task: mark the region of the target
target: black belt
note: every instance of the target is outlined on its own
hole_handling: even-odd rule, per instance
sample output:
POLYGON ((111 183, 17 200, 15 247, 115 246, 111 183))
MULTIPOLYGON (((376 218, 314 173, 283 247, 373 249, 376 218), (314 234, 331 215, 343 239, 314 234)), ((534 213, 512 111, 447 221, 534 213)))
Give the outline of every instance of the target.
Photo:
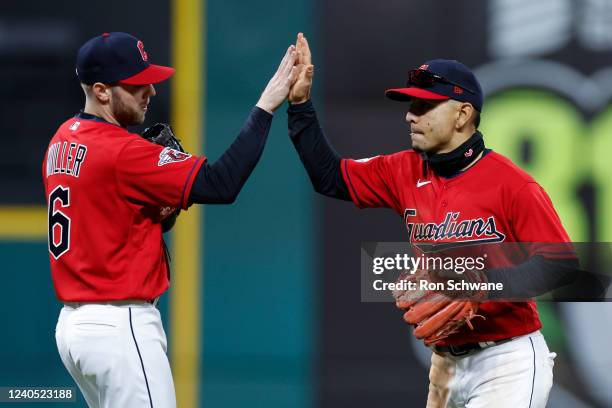
POLYGON ((138 299, 134 299, 111 301, 98 301, 76 302, 64 302, 65 305, 73 308, 77 308, 84 305, 92 304, 96 304, 100 305, 100 304, 120 306, 125 306, 133 304, 139 304, 143 302, 150 304, 154 306, 157 306, 159 299, 159 297, 152 299, 144 299, 146 300, 138 299))
POLYGON ((496 341, 491 341, 475 343, 468 343, 460 345, 454 345, 442 346, 436 345, 432 346, 432 350, 439 354, 443 353, 447 353, 453 356, 463 356, 468 355, 481 350, 487 348, 505 343, 515 339, 515 337, 511 337, 513 338, 509 338, 496 341))

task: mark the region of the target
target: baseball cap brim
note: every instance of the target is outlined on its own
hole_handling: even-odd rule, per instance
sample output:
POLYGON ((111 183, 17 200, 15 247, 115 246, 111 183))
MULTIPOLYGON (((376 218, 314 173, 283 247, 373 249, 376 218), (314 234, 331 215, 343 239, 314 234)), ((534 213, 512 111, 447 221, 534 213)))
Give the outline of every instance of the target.
POLYGON ((414 98, 430 100, 447 100, 451 97, 432 92, 424 89, 413 87, 408 88, 403 88, 389 89, 385 91, 385 95, 389 98, 393 100, 400 101, 408 101, 414 98))
POLYGON ((164 81, 171 77, 175 71, 174 68, 158 65, 151 64, 145 69, 137 74, 125 79, 119 81, 120 83, 132 85, 141 85, 156 84, 164 81))

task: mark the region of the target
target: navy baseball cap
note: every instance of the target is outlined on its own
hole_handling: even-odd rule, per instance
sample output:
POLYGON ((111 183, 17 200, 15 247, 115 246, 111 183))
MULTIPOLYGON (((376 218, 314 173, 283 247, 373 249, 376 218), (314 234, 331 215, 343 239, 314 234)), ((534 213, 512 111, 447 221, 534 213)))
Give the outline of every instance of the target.
POLYGON ((477 111, 482 112, 483 100, 483 94, 481 86, 472 71, 463 64, 455 60, 436 59, 426 62, 417 69, 410 71, 406 88, 387 89, 385 94, 388 98, 399 101, 408 101, 413 98, 433 100, 446 100, 451 99, 472 104, 477 111))
POLYGON ((143 42, 130 34, 119 32, 111 32, 100 35, 89 40, 80 48, 77 57, 76 72, 80 82, 91 85, 97 82, 110 84, 117 83, 136 85, 145 85, 159 83, 169 78, 174 72, 174 68, 150 64, 147 52, 145 51, 143 42))

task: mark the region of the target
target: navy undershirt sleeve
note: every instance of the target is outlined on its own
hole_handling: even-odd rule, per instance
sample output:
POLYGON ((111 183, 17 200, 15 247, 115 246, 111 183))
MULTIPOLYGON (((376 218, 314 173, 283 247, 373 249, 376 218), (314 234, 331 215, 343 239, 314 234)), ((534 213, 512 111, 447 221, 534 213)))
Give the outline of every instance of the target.
POLYGON ((200 169, 193 184, 189 198, 189 203, 210 204, 225 204, 234 202, 239 193, 261 157, 268 136, 272 121, 272 115, 258 107, 254 107, 251 111, 237 138, 218 160, 211 164, 205 163, 200 169))
POLYGON ((351 199, 340 169, 341 159, 330 144, 323 132, 318 121, 314 107, 311 101, 291 106, 287 109, 288 117, 289 135, 308 174, 315 191, 329 197, 350 201, 351 199))
POLYGON ((517 266, 505 268, 498 268, 487 271, 488 282, 503 283, 503 290, 499 291, 489 291, 489 299, 527 299, 541 295, 570 284, 575 281, 581 271, 579 267, 579 263, 577 259, 554 259, 546 258, 540 255, 536 255, 525 262, 517 266))

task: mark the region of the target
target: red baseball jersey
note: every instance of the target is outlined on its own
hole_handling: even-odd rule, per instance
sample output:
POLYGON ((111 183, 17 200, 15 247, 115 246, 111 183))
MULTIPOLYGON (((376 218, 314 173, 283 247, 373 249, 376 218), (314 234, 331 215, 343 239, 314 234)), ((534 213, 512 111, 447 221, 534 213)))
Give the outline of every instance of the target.
POLYGON ((57 296, 62 301, 105 301, 131 299, 153 300, 169 287, 168 268, 162 235, 162 207, 187 208, 189 195, 195 176, 206 159, 154 144, 123 128, 88 115, 78 115, 62 124, 50 142, 42 166, 49 221, 48 242, 52 277, 57 296))
MULTIPOLYGON (((427 170, 419 153, 410 150, 362 160, 342 160, 341 170, 353 201, 359 208, 390 207, 403 217, 411 244, 418 248, 429 245, 445 243, 458 246, 476 245, 492 249, 486 264, 487 268, 506 267, 520 264, 537 252, 546 257, 567 257, 567 253, 557 254, 545 245, 536 245, 528 251, 496 250, 501 243, 522 242, 542 243, 569 242, 569 238, 547 194, 534 179, 502 155, 490 151, 468 170, 452 178, 442 178, 427 170)), ((532 332, 542 327, 534 301, 518 302, 482 302, 479 312, 485 319, 473 318, 474 331, 466 327, 440 344, 459 344, 500 340, 532 332)))

